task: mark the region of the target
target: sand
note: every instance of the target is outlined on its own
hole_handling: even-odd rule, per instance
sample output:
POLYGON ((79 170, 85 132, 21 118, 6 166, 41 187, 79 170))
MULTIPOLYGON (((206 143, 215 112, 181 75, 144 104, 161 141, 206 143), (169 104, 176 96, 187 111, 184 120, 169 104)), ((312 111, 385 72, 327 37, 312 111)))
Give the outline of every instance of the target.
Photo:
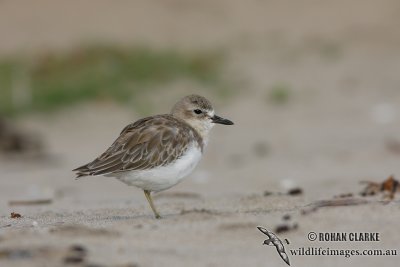
MULTIPOLYGON (((273 231, 281 224, 298 227, 277 235, 290 241, 285 250, 312 247, 347 249, 399 249, 398 223, 400 215, 398 197, 390 203, 382 202, 382 195, 364 198, 358 195, 362 188, 361 180, 382 181, 392 174, 400 176, 399 153, 393 144, 400 142, 399 77, 400 62, 399 3, 395 1, 336 1, 328 3, 315 1, 189 1, 125 1, 111 5, 109 1, 79 3, 43 0, 32 4, 21 1, 0 1, 0 37, 0 54, 11 54, 21 51, 28 54, 50 49, 61 50, 94 41, 114 42, 120 44, 144 43, 157 47, 177 47, 188 50, 223 48, 228 54, 226 75, 236 80, 233 97, 225 100, 214 98, 218 113, 234 121, 236 126, 215 128, 204 158, 193 174, 176 187, 155 196, 156 204, 164 219, 155 220, 141 191, 110 178, 100 177, 75 180, 72 169, 94 158, 110 144, 124 126, 140 117, 128 107, 122 107, 112 103, 96 103, 68 108, 54 114, 30 115, 14 121, 18 126, 41 135, 45 141, 47 156, 33 159, 2 156, 0 162, 0 266, 170 266, 285 266, 273 247, 261 245, 266 238, 255 226, 262 226, 273 231), (312 242, 307 239, 308 232, 379 232, 380 242, 312 242), (359 205, 324 207, 303 215, 301 210, 309 210, 311 204, 344 193, 353 193, 354 199, 368 202, 359 205), (277 104, 269 99, 269 89, 282 83, 290 89, 288 103, 277 104), (10 206, 9 200, 49 200, 47 204, 10 206), (293 187, 303 188, 303 194, 294 196, 283 194, 293 187), (10 219, 11 212, 18 212, 23 218, 10 219), (285 222, 282 217, 288 214, 292 218, 285 222)), ((289 256, 292 266, 398 266, 398 256, 289 256)), ((159 104, 154 113, 166 113, 180 94, 194 91, 179 83, 172 86, 172 92, 160 91, 152 97, 159 104)))

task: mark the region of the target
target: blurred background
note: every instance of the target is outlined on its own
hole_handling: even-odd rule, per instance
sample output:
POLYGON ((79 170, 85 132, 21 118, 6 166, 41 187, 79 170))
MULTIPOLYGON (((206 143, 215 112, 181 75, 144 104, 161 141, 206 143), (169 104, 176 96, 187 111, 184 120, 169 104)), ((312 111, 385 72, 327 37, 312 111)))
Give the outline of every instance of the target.
MULTIPOLYGON (((138 211, 143 215, 150 212, 141 192, 110 178, 89 178, 75 181, 72 169, 92 160, 110 145, 124 126, 144 116, 168 112, 174 103, 184 95, 195 93, 206 96, 212 101, 218 114, 235 122, 233 127, 215 127, 204 158, 193 174, 169 193, 185 192, 212 199, 229 207, 229 199, 271 191, 285 191, 289 188, 300 187, 304 190, 304 203, 349 191, 358 193, 360 180, 383 180, 390 175, 400 173, 400 30, 400 2, 395 0, 275 1, 204 0, 66 1, 43 0, 31 1, 1 0, 0 5, 0 216, 7 216, 16 209, 9 201, 46 200, 48 205, 21 206, 17 209, 24 214, 39 214, 45 212, 69 212, 116 208, 131 209, 128 215, 138 211)), ((171 202, 177 202, 166 194, 158 200, 169 213, 176 213, 176 206, 167 206, 171 202)), ((185 202, 179 199, 178 208, 185 208, 185 202)))

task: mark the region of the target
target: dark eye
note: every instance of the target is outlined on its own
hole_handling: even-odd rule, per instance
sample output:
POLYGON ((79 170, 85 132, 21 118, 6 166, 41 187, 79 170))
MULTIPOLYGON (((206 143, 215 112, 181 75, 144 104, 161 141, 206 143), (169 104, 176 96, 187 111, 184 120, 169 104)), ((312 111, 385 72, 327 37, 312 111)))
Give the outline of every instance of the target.
POLYGON ((203 112, 199 109, 195 109, 194 111, 196 114, 200 114, 203 112))

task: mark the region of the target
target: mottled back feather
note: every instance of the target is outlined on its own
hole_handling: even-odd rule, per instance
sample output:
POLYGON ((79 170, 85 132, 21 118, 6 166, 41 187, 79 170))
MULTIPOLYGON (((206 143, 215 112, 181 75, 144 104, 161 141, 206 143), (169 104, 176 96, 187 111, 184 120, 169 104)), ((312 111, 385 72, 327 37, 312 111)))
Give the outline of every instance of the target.
POLYGON ((120 135, 108 149, 101 155, 93 161, 74 170, 78 177, 92 175, 103 175, 128 171, 141 170, 145 170, 166 165, 180 158, 187 150, 194 140, 196 145, 202 150, 204 145, 199 133, 182 120, 168 114, 144 118, 126 126, 122 131, 120 135))

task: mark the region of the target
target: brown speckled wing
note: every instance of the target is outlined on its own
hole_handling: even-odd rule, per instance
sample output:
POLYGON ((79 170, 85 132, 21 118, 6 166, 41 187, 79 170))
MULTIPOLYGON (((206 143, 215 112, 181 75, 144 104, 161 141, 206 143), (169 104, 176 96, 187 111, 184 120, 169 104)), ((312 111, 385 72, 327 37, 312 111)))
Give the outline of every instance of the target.
POLYGON ((77 171, 77 177, 92 175, 103 175, 127 171, 140 170, 144 170, 166 165, 180 158, 194 140, 197 143, 202 151, 203 145, 202 141, 199 135, 192 127, 170 115, 157 115, 159 116, 147 117, 125 127, 118 138, 114 142, 105 152, 93 161, 72 171, 77 171))

